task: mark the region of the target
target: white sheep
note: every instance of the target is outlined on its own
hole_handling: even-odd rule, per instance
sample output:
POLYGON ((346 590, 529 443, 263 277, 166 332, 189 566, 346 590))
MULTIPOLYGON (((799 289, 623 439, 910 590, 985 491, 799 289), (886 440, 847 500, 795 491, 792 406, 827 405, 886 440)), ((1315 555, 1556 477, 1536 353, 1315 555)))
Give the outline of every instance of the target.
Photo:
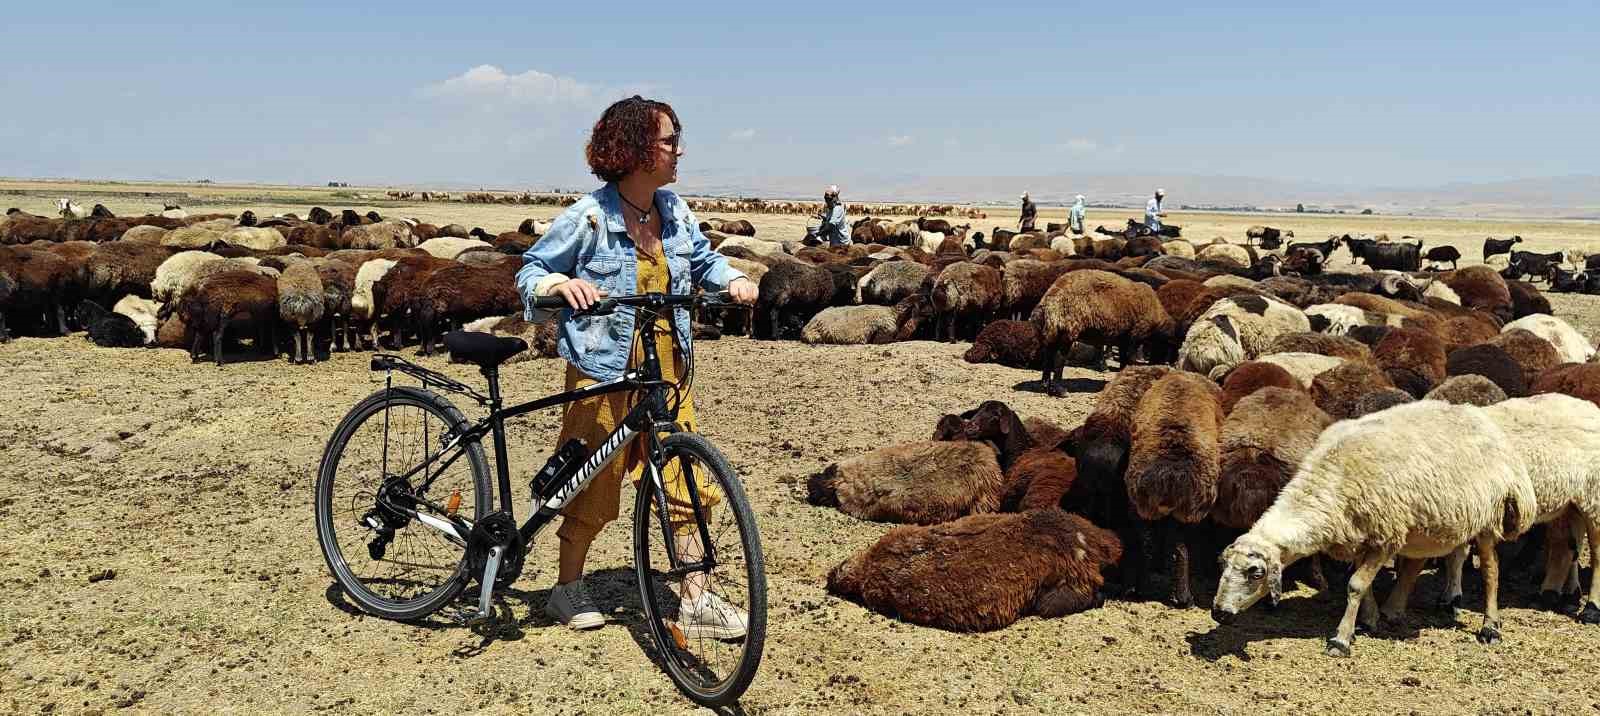
POLYGON ((194 268, 205 263, 224 260, 221 256, 205 251, 191 250, 177 253, 168 258, 159 265, 151 284, 152 294, 157 301, 169 302, 181 295, 187 288, 195 283, 192 277, 194 268))
POLYGON ((61 198, 57 200, 58 213, 64 218, 82 219, 90 216, 91 211, 74 202, 67 198, 61 198))
POLYGON ((752 237, 736 236, 729 236, 719 244, 719 249, 726 247, 739 247, 747 249, 758 256, 769 257, 788 254, 781 243, 752 237))
POLYGON ((463 253, 474 250, 493 251, 495 247, 487 242, 477 239, 465 239, 454 237, 438 237, 421 242, 417 247, 436 258, 455 260, 463 253))
POLYGON ((1196 259, 1202 261, 1208 261, 1226 264, 1235 268, 1246 269, 1250 268, 1252 264, 1250 253, 1245 247, 1227 243, 1213 243, 1199 248, 1196 253, 1196 259))
POLYGON ((938 232, 919 231, 918 247, 930 254, 936 253, 939 247, 947 237, 944 233, 938 232))
POLYGON ((1359 307, 1341 304, 1326 303, 1309 306, 1304 312, 1308 319, 1321 319, 1315 323, 1326 323, 1318 328, 1318 332, 1338 336, 1346 336, 1353 327, 1373 325, 1401 325, 1398 317, 1391 322, 1390 317, 1385 314, 1367 311, 1359 307))
POLYGON ((1562 319, 1545 314, 1532 314, 1507 323, 1502 329, 1502 334, 1519 328, 1527 330, 1544 339, 1554 346, 1562 361, 1582 363, 1590 361, 1595 355, 1596 349, 1578 331, 1562 319))
POLYGON ((397 261, 386 259, 373 259, 365 262, 358 268, 351 300, 352 315, 359 320, 372 320, 374 308, 373 286, 379 281, 396 265, 397 261))
POLYGON ((1256 360, 1277 365, 1285 369, 1309 391, 1316 376, 1344 364, 1346 359, 1307 352, 1282 352, 1259 356, 1256 360))
POLYGON ((1486 611, 1478 639, 1486 644, 1499 641, 1497 542, 1520 535, 1533 523, 1538 506, 1525 462, 1505 449, 1509 438, 1481 408, 1421 400, 1332 425, 1322 435, 1268 511, 1222 554, 1223 572, 1213 606, 1213 617, 1224 625, 1265 595, 1275 603, 1282 597, 1282 570, 1297 560, 1321 553, 1355 564, 1345 612, 1327 648, 1331 656, 1349 656, 1358 614, 1365 625, 1377 626, 1376 602, 1370 590, 1379 569, 1392 558, 1398 558, 1399 580, 1381 612, 1385 618, 1400 619, 1424 559, 1449 555, 1457 546, 1471 541, 1478 548, 1485 582, 1486 611), (1427 451, 1417 447, 1433 444, 1440 434, 1453 436, 1450 451, 1427 451))
POLYGON ((162 304, 152 300, 141 298, 133 294, 129 294, 118 301, 113 308, 113 312, 126 316, 134 321, 145 335, 145 344, 150 345, 155 343, 158 324, 158 315, 162 308, 162 304))
POLYGON ((218 240, 225 244, 245 248, 256 251, 266 251, 280 248, 286 246, 287 242, 283 235, 274 228, 249 227, 241 226, 232 228, 222 233, 218 240))
POLYGON ((1217 301, 1192 323, 1179 351, 1177 368, 1207 375, 1216 379, 1238 364, 1266 353, 1279 335, 1310 331, 1310 324, 1306 315, 1294 306, 1274 297, 1253 295, 1238 295, 1217 301))

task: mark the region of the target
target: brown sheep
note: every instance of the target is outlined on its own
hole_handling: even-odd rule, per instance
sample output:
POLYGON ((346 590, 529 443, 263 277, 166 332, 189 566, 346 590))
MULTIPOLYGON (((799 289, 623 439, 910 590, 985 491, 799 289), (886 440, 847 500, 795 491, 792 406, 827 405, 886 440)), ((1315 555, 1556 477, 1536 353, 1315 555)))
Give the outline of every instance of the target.
POLYGON ((1031 509, 1060 508, 1076 477, 1076 467, 1073 459, 1054 446, 1039 446, 1022 453, 1006 472, 1008 491, 1002 502, 1002 511, 1019 512, 1031 509))
POLYGON ((1006 486, 996 450, 987 443, 961 440, 919 442, 889 446, 831 465, 808 479, 808 503, 819 506, 832 506, 859 519, 914 524, 935 524, 970 514, 993 512, 998 508, 1006 486))
POLYGON ((1502 348, 1522 367, 1524 376, 1537 376, 1562 362, 1559 351, 1548 341, 1525 329, 1516 328, 1497 335, 1486 343, 1502 348))
POLYGON ((1513 320, 1534 314, 1540 314, 1553 315, 1553 310, 1547 298, 1535 287, 1531 283, 1515 280, 1507 280, 1506 285, 1511 298, 1513 320))
POLYGON ((1385 410, 1391 407, 1411 402, 1416 399, 1406 391, 1396 388, 1385 388, 1368 393, 1362 396, 1355 401, 1352 412, 1352 417, 1361 417, 1385 410))
POLYGON ((1323 430, 1335 421, 1315 404, 1303 390, 1266 387, 1242 399, 1223 423, 1219 442, 1220 474, 1215 501, 1210 514, 1212 521, 1226 528, 1248 530, 1272 504, 1281 488, 1292 478, 1300 462, 1311 450, 1323 430))
POLYGON ((1103 570, 1121 561, 1121 544, 1114 534, 1080 517, 1054 508, 1014 514, 977 515, 930 527, 897 527, 829 572, 827 591, 908 622, 962 632, 1002 629, 1028 613, 1047 618, 1088 610, 1102 603, 1103 570))
POLYGON ((1118 344, 1121 363, 1124 368, 1132 363, 1136 344, 1154 340, 1170 340, 1174 324, 1162 307, 1154 289, 1108 272, 1096 270, 1081 270, 1066 273, 1054 283, 1031 314, 1030 319, 1040 330, 1041 344, 1042 381, 1046 390, 1054 394, 1059 392, 1062 366, 1057 356, 1070 352, 1074 343, 1081 340, 1104 347, 1110 344, 1118 344))
POLYGON ((1356 417, 1355 405, 1362 396, 1374 391, 1393 388, 1393 382, 1374 364, 1362 362, 1348 362, 1317 375, 1312 381, 1311 394, 1316 405, 1335 419, 1346 419, 1356 417))
POLYGON ((406 257, 397 260, 395 266, 372 286, 372 295, 375 308, 372 318, 372 338, 375 346, 381 346, 379 339, 380 324, 386 321, 390 327, 394 348, 398 349, 403 345, 408 323, 417 320, 413 308, 419 305, 424 298, 428 279, 435 271, 448 267, 460 266, 457 261, 424 257, 406 257))
POLYGON ((176 252, 168 247, 112 242, 101 245, 85 264, 86 284, 85 290, 88 294, 105 300, 108 304, 126 294, 133 294, 143 298, 152 298, 151 284, 154 280, 156 271, 164 261, 176 252))
MULTIPOLYGON (((1168 602, 1184 608, 1193 602, 1189 578, 1189 527, 1206 519, 1216 498, 1219 464, 1218 441, 1223 418, 1218 385, 1194 373, 1176 372, 1155 381, 1140 400, 1134 416, 1126 479, 1129 501, 1141 522, 1141 541, 1148 545, 1155 536, 1162 545, 1154 551, 1169 559, 1171 583, 1168 602)), ((1137 576, 1140 592, 1148 594, 1150 550, 1145 550, 1137 576)))
POLYGON ((1513 301, 1505 280, 1491 267, 1484 265, 1476 265, 1441 274, 1439 279, 1458 294, 1464 307, 1485 312, 1495 316, 1504 323, 1514 320, 1513 301))
POLYGON ((285 266, 277 279, 277 302, 279 317, 294 330, 294 349, 291 364, 315 364, 316 356, 312 327, 324 318, 326 307, 325 294, 316 265, 310 259, 298 259, 285 266))
POLYGON ((1237 403, 1244 398, 1261 389, 1272 387, 1305 392, 1305 388, 1300 380, 1283 367, 1275 364, 1261 361, 1246 361, 1234 367, 1227 375, 1222 384, 1221 404, 1224 415, 1231 414, 1237 403))
POLYGON ((355 329, 350 322, 352 315, 352 302, 357 266, 345 262, 323 258, 316 261, 317 271, 324 290, 325 312, 330 320, 332 339, 331 351, 342 352, 355 349, 358 345, 355 329))
POLYGON ((1034 259, 1016 259, 1005 264, 1002 277, 1003 295, 1003 308, 1014 320, 1025 320, 1036 305, 1057 279, 1070 268, 1066 262, 1045 262, 1034 259))
POLYGON ((1528 375, 1509 353, 1502 348, 1492 344, 1479 344, 1456 349, 1448 354, 1446 364, 1447 375, 1453 377, 1472 375, 1482 377, 1496 385, 1504 394, 1515 398, 1528 395, 1528 375))
POLYGON ((825 268, 795 261, 774 263, 759 282, 759 297, 755 313, 754 338, 775 339, 797 334, 818 312, 832 304, 835 291, 834 275, 825 268))
POLYGON ((252 271, 227 271, 207 278, 192 289, 181 301, 177 312, 193 336, 190 352, 191 361, 199 361, 205 341, 210 338, 213 359, 219 367, 223 364, 224 333, 227 328, 244 324, 257 329, 257 351, 270 356, 275 350, 277 284, 274 278, 252 271))
POLYGON ((1600 407, 1600 363, 1563 363, 1549 368, 1538 374, 1531 383, 1530 394, 1561 393, 1592 402, 1600 407))
POLYGON ((1168 366, 1136 366, 1121 370, 1095 397, 1095 406, 1082 425, 1070 432, 1064 446, 1076 461, 1077 478, 1063 504, 1068 509, 1088 516, 1097 523, 1119 530, 1128 526, 1130 511, 1124 476, 1132 435, 1134 414, 1140 400, 1152 384, 1174 371, 1168 366))
POLYGON ((441 323, 449 323, 451 328, 459 330, 463 323, 484 317, 508 314, 522 309, 522 300, 515 287, 516 266, 490 265, 479 266, 458 264, 441 266, 428 275, 410 307, 419 335, 421 355, 431 355, 433 345, 440 337, 438 330, 441 323))
POLYGON ((1374 357, 1378 366, 1398 388, 1404 390, 1415 398, 1419 398, 1446 378, 1446 356, 1443 342, 1430 332, 1407 328, 1396 328, 1391 330, 1373 348, 1374 357))
POLYGON ((1427 400, 1440 400, 1454 404, 1464 404, 1485 407, 1507 400, 1508 394, 1488 378, 1474 374, 1451 376, 1423 398, 1427 400))
POLYGON ((12 247, 0 246, 0 273, 8 275, 13 286, 9 306, 0 306, 0 311, 8 310, 26 322, 12 327, 27 331, 37 327, 40 335, 66 335, 68 331, 64 287, 72 280, 73 268, 67 259, 50 251, 36 250, 29 247, 12 247))
POLYGON ((1500 326, 1487 314, 1475 312, 1476 316, 1456 316, 1445 320, 1435 332, 1445 345, 1447 351, 1453 351, 1462 347, 1490 341, 1500 334, 1500 326))
POLYGON ((1268 354, 1295 352, 1313 353, 1353 361, 1373 362, 1373 356, 1370 348, 1364 344, 1348 337, 1314 332, 1303 332, 1282 335, 1276 338, 1268 349, 1268 354))
POLYGON ((1001 308, 1002 296, 1001 272, 991 267, 964 261, 948 266, 934 278, 930 298, 940 322, 937 333, 954 343, 959 335, 975 336, 982 324, 988 320, 1001 308))
POLYGON ((1039 368, 1040 341, 1038 329, 1032 322, 1016 320, 996 320, 985 325, 974 340, 972 346, 962 357, 967 363, 994 363, 1013 368, 1039 368))

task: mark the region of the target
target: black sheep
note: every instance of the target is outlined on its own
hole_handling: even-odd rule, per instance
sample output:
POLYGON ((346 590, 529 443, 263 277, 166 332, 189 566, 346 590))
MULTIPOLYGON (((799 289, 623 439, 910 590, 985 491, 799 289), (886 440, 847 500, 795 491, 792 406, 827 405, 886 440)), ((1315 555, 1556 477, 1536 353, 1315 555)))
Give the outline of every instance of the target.
POLYGON ((77 306, 77 319, 86 329, 88 338, 98 346, 132 348, 144 345, 145 335, 136 323, 129 317, 109 311, 93 301, 85 299, 77 306))

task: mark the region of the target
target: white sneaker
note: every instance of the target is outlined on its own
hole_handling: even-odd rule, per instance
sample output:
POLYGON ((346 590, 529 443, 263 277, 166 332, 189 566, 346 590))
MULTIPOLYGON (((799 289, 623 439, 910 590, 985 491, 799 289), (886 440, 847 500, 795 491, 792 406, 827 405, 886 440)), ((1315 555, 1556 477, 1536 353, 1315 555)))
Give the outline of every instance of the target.
POLYGON ((702 593, 697 601, 681 601, 678 622, 686 638, 738 639, 744 637, 747 631, 748 617, 745 611, 727 603, 710 591, 702 593))
POLYGON ((605 620, 587 594, 581 578, 564 585, 558 584, 552 588, 545 606, 545 612, 554 619, 574 629, 587 630, 604 626, 605 620))

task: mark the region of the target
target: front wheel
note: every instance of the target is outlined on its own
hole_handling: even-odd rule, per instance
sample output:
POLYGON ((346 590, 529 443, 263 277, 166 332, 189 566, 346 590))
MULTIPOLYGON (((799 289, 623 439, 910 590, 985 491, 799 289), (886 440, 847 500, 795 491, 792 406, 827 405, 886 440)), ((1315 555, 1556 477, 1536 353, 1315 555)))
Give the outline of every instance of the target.
POLYGON ((694 701, 710 708, 736 702, 753 680, 762 657, 766 626, 766 585, 762 553, 755 518, 738 477, 725 458, 705 437, 682 431, 662 440, 659 471, 648 462, 638 488, 634 513, 636 574, 647 623, 665 670, 682 691, 694 701))

